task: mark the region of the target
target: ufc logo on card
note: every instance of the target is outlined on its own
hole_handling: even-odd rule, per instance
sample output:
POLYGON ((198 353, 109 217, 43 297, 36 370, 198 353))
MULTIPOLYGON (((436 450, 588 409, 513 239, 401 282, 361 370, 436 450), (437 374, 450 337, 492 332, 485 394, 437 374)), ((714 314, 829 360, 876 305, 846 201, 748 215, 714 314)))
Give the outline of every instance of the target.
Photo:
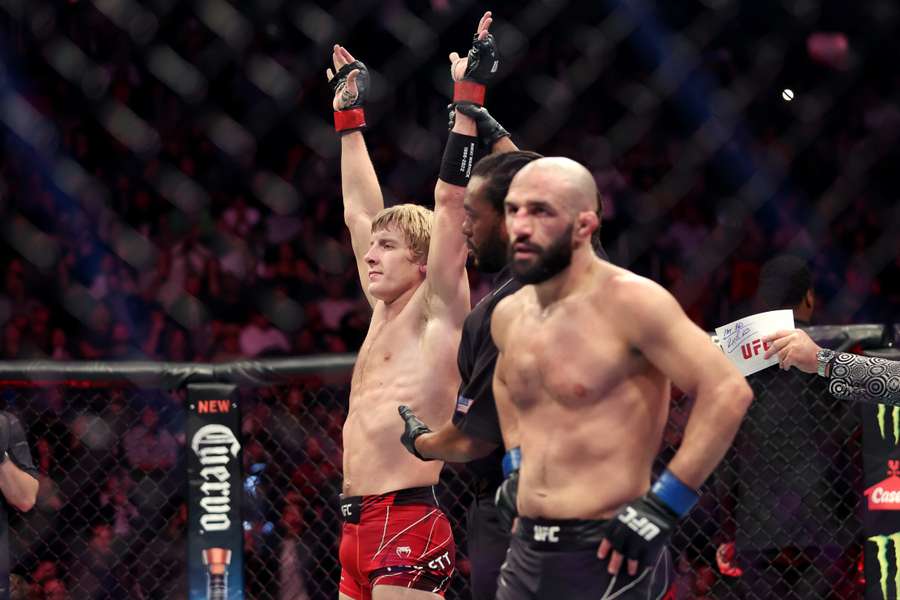
POLYGON ((555 543, 559 542, 558 533, 561 527, 555 526, 545 526, 535 525, 534 527, 533 534, 534 540, 540 542, 548 542, 555 543))
POLYGON ((652 522, 646 517, 640 516, 631 506, 625 506, 626 513, 618 515, 618 519, 648 542, 654 539, 660 532, 659 527, 652 522))

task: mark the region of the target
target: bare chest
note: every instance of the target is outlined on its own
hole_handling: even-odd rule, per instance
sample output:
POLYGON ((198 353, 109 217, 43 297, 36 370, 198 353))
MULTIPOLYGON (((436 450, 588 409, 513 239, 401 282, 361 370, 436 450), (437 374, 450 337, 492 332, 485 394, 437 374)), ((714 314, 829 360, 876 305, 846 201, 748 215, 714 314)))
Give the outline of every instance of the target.
POLYGON ((400 318, 389 321, 375 318, 371 324, 367 336, 358 353, 356 366, 353 377, 354 386, 377 380, 388 381, 399 372, 412 366, 420 352, 420 347, 422 328, 407 318, 400 318))
POLYGON ((639 358, 612 332, 612 328, 602 319, 576 311, 566 314, 561 311, 553 315, 525 314, 511 328, 505 353, 507 381, 514 402, 523 409, 547 397, 560 404, 571 407, 592 403, 605 395, 621 381, 623 377, 635 369, 639 358))

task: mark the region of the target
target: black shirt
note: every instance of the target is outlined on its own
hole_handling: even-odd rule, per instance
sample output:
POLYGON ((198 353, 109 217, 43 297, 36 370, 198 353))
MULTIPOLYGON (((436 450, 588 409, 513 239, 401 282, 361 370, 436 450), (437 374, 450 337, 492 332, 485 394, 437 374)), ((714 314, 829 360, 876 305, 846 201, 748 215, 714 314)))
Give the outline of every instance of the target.
POLYGON ((491 337, 491 317, 494 309, 501 300, 522 288, 522 284, 511 277, 510 271, 507 266, 497 276, 494 287, 488 295, 482 299, 465 319, 457 358, 461 381, 453 422, 464 433, 497 444, 503 443, 492 391, 492 381, 498 350, 491 337))
MULTIPOLYGON (((0 417, 8 420, 9 439, 8 460, 12 460, 16 466, 38 480, 39 472, 34 465, 23 428, 18 418, 8 412, 0 411, 0 417)), ((5 599, 9 597, 9 585, 10 566, 8 528, 8 504, 4 497, 0 503, 0 599, 5 599)))
POLYGON ((498 351, 491 336, 490 321, 494 309, 501 300, 521 289, 522 284, 513 278, 507 266, 497 275, 493 290, 480 301, 465 319, 457 358, 461 381, 453 423, 463 433, 498 445, 498 450, 486 457, 467 464, 477 477, 486 479, 485 488, 492 488, 502 480, 501 462, 504 450, 500 427, 492 390, 493 377, 498 351))

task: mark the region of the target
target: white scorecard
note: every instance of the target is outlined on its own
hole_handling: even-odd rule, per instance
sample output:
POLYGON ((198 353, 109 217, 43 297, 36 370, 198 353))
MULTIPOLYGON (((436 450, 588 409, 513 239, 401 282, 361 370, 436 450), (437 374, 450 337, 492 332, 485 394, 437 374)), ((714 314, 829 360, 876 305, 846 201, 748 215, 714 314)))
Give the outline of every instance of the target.
POLYGON ((769 346, 763 342, 763 338, 780 330, 794 329, 793 311, 788 309, 764 312, 745 317, 715 329, 718 344, 726 355, 738 368, 745 377, 778 363, 778 358, 775 354, 769 360, 764 359, 765 353, 769 346))

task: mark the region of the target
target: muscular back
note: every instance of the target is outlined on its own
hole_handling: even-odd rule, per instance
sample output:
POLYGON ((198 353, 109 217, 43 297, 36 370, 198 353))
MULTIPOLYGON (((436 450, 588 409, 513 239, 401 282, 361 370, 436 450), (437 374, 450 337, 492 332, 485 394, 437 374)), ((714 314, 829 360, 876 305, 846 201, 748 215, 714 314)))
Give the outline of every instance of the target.
POLYGON ((422 284, 399 314, 387 320, 383 302, 376 302, 368 333, 359 353, 352 379, 349 412, 343 430, 343 493, 349 495, 378 494, 405 488, 436 484, 443 462, 421 462, 404 450, 399 442, 404 423, 397 416, 397 406, 407 404, 427 422, 441 422, 449 419, 454 405, 446 400, 454 396, 459 379, 455 360, 461 329, 461 320, 451 314, 429 315, 425 293, 427 284, 422 284))
POLYGON ((649 486, 651 464, 658 451, 667 416, 670 388, 669 380, 629 343, 621 328, 622 319, 629 319, 627 307, 618 303, 608 291, 614 276, 626 272, 604 263, 591 274, 596 280, 583 291, 541 308, 533 286, 529 286, 504 301, 495 313, 495 335, 501 348, 499 385, 518 410, 523 461, 518 502, 520 513, 532 517, 561 518, 607 518, 624 503, 644 493, 649 486))

